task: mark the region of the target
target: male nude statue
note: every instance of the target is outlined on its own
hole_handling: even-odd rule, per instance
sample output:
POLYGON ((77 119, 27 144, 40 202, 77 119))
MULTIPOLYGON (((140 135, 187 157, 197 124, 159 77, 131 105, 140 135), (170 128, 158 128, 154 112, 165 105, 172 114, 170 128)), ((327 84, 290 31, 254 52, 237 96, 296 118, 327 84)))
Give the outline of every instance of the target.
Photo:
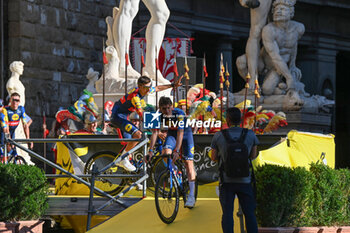
MULTIPOLYGON (((303 88, 300 84, 301 72, 295 65, 295 63, 297 52, 297 43, 305 31, 304 25, 290 19, 294 16, 294 8, 295 0, 276 0, 273 4, 273 21, 265 26, 262 31, 263 48, 261 50, 258 59, 258 72, 266 74, 262 87, 263 93, 265 95, 276 95, 285 94, 287 90, 296 88, 299 91, 303 92, 303 88), (281 81, 282 76, 286 79, 286 83, 281 81)), ((248 55, 241 55, 237 60, 237 66, 240 74, 243 78, 249 72, 249 60, 248 55)))
MULTIPOLYGON (((145 67, 143 70, 143 75, 147 76, 155 80, 155 59, 159 52, 165 33, 166 23, 170 15, 170 12, 166 4, 165 0, 142 0, 150 12, 151 14, 151 18, 147 26, 146 33, 146 39, 147 43, 146 48, 146 60, 145 67)), ((114 20, 113 27, 113 32, 114 44, 120 57, 120 75, 124 74, 125 64, 125 58, 124 53, 128 50, 130 42, 132 29, 132 22, 139 9, 139 4, 140 0, 121 0, 118 13, 114 20)), ((158 70, 158 79, 160 84, 169 84, 170 82, 164 78, 158 70)), ((129 64, 128 73, 135 74, 136 71, 129 64)))
POLYGON ((270 71, 265 77, 262 87, 264 95, 279 94, 284 94, 279 92, 284 89, 289 90, 298 88, 297 85, 301 77, 301 72, 295 65, 298 41, 304 33, 305 29, 304 25, 298 22, 291 20, 294 15, 294 8, 295 0, 276 0, 273 4, 273 21, 265 26, 262 31, 263 49, 262 54, 266 68, 270 71), (281 75, 286 79, 286 88, 281 81, 281 75))

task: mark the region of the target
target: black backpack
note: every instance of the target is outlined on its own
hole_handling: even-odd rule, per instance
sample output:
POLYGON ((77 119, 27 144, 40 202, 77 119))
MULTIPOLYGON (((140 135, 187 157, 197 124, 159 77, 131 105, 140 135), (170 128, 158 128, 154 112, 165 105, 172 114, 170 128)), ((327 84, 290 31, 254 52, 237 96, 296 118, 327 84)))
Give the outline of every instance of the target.
POLYGON ((220 172, 222 177, 222 172, 223 170, 228 177, 235 178, 248 177, 250 173, 250 160, 249 156, 248 147, 244 143, 244 141, 248 132, 248 129, 243 129, 240 136, 237 140, 233 140, 229 134, 228 130, 223 130, 222 133, 226 141, 226 156, 221 161, 220 172))

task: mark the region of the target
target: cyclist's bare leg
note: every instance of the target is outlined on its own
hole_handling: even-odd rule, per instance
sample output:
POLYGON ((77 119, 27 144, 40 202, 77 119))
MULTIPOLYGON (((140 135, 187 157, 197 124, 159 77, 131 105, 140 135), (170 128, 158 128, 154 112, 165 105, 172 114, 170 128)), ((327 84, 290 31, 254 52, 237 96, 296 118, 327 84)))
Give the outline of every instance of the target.
POLYGON ((193 208, 195 205, 196 200, 195 199, 195 183, 196 175, 194 167, 194 163, 193 160, 185 160, 185 164, 188 180, 189 189, 188 198, 185 204, 185 207, 189 208, 193 208))
MULTIPOLYGON (((127 152, 131 150, 133 148, 138 144, 138 141, 131 141, 133 142, 128 142, 126 147, 124 151, 127 152)), ((142 136, 142 132, 138 130, 138 131, 135 132, 132 136, 133 139, 140 139, 142 136)))
POLYGON ((163 148, 162 152, 163 156, 165 154, 172 154, 172 150, 167 148, 163 148))
MULTIPOLYGON (((135 166, 131 164, 129 160, 132 155, 129 155, 129 157, 127 157, 120 161, 117 165, 118 166, 123 167, 125 170, 133 172, 134 171, 136 171, 136 167, 135 166)), ((126 148, 123 150, 122 155, 129 151, 137 145, 138 141, 134 142, 133 140, 132 142, 128 142, 126 148)), ((141 131, 137 130, 132 136, 133 139, 139 139, 143 136, 142 135, 141 131)))
POLYGON ((195 181, 196 179, 196 172, 195 172, 193 160, 185 160, 185 165, 188 178, 189 181, 195 181))

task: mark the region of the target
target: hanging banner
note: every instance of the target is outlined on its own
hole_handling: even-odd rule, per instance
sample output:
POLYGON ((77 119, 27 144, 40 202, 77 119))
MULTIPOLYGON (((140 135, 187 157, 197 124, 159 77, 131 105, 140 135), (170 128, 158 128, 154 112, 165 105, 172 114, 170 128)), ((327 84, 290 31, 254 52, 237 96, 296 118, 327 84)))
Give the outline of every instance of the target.
MULTIPOLYGON (((174 69, 174 62, 175 50, 177 50, 176 55, 178 57, 182 57, 189 56, 188 52, 191 45, 191 38, 165 38, 160 49, 159 54, 158 60, 159 64, 159 69, 162 73, 163 77, 172 82, 174 77, 173 73, 174 69)), ((131 42, 131 46, 132 58, 131 57, 133 67, 137 71, 141 71, 141 55, 144 54, 146 60, 146 38, 132 38, 131 42)))

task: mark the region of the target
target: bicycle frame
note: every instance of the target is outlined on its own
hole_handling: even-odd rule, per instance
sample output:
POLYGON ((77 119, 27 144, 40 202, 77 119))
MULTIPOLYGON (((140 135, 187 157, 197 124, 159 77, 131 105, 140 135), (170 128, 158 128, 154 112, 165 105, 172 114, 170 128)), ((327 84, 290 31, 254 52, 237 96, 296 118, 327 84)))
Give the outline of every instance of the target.
POLYGON ((170 187, 172 190, 173 186, 173 179, 174 179, 180 192, 181 192, 182 196, 185 195, 183 191, 183 184, 182 179, 180 179, 176 173, 176 170, 174 168, 175 164, 173 164, 173 160, 170 155, 167 155, 167 169, 170 173, 170 187))

